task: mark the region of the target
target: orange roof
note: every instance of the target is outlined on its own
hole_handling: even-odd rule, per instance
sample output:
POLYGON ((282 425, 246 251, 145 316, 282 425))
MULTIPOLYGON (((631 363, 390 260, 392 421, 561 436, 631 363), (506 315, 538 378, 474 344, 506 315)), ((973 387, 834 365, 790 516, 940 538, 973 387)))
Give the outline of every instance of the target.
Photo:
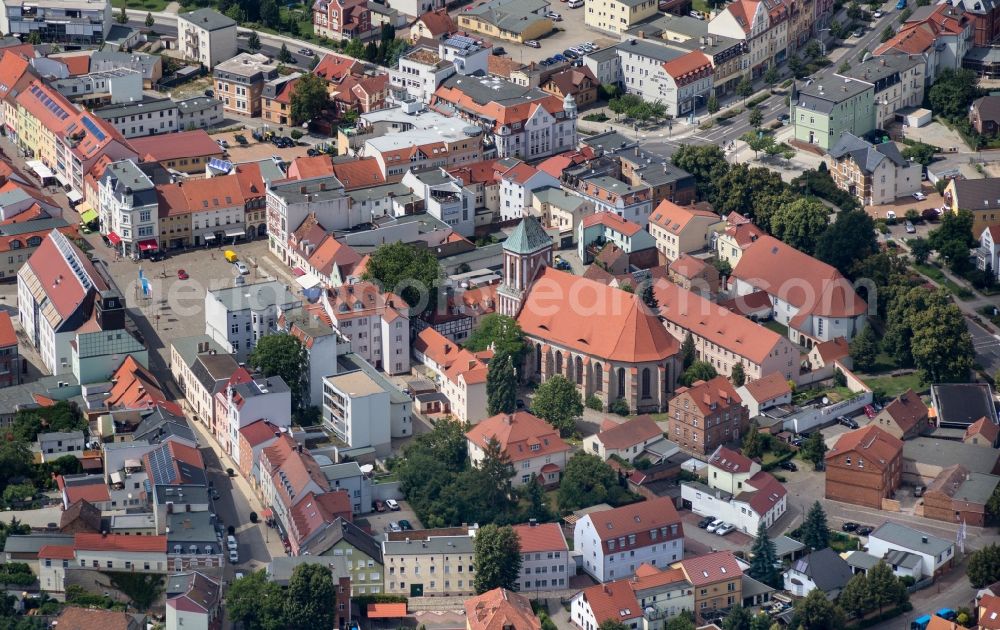
POLYGON ((855 292, 849 281, 836 269, 768 235, 760 235, 744 252, 733 270, 733 276, 773 295, 799 309, 798 317, 810 314, 828 317, 854 317, 867 312, 867 304, 855 292), (788 283, 788 270, 795 270, 796 283, 788 283))
MULTIPOLYGON (((644 546, 652 542, 649 532, 658 528, 677 525, 676 539, 684 536, 680 517, 670 497, 659 497, 621 507, 593 512, 587 515, 591 520, 597 536, 604 542, 624 536, 636 535, 638 546, 644 546)), ((656 539, 661 540, 669 539, 669 534, 656 539)))
POLYGON ((4 49, 0 54, 0 98, 5 98, 12 89, 15 89, 20 81, 27 76, 31 77, 33 71, 31 67, 30 62, 27 58, 9 49, 4 49))
POLYGON ((77 533, 74 538, 74 548, 78 551, 109 551, 132 552, 166 553, 167 547, 167 536, 130 536, 115 534, 104 535, 99 533, 77 533))
POLYGON ((497 588, 466 600, 464 606, 469 630, 541 630, 540 620, 534 614, 530 602, 527 597, 507 590, 503 588, 497 588))
POLYGON ((859 429, 842 434, 834 446, 827 452, 825 459, 829 461, 850 452, 856 453, 872 464, 881 467, 887 466, 891 462, 902 452, 903 442, 875 425, 869 425, 859 429))
POLYGON ((497 440, 502 451, 506 453, 511 462, 516 462, 554 454, 570 450, 569 445, 560 438, 558 430, 545 421, 526 411, 518 411, 512 414, 497 414, 480 422, 466 433, 467 440, 483 449, 492 440, 497 440))
POLYGON ((769 401, 791 393, 791 389, 787 380, 780 373, 774 372, 756 380, 748 382, 744 386, 751 396, 759 403, 769 401))
POLYGON ((133 617, 128 613, 108 610, 67 606, 62 611, 53 625, 61 630, 128 630, 137 627, 133 617))
POLYGON ((921 54, 934 46, 937 37, 932 27, 922 22, 904 29, 876 48, 872 55, 878 56, 893 51, 905 54, 921 54))
POLYGON ((0 311, 0 347, 4 347, 4 348, 17 345, 17 339, 10 315, 7 311, 0 311))
POLYGON ((726 377, 720 375, 708 381, 697 381, 689 388, 680 388, 676 390, 677 395, 687 394, 698 408, 703 415, 711 415, 717 408, 732 407, 740 407, 742 400, 726 377))
POLYGON ((70 54, 54 57, 54 59, 65 64, 70 76, 76 76, 90 73, 90 65, 91 59, 90 54, 85 53, 83 54, 70 54))
POLYGON ((204 129, 191 130, 159 135, 133 138, 127 141, 142 160, 159 161, 196 157, 222 157, 223 151, 204 129))
POLYGON ((337 490, 318 494, 309 492, 298 500, 290 510, 292 534, 297 542, 301 543, 326 524, 334 522, 338 517, 350 521, 352 516, 352 506, 350 496, 346 490, 337 490))
POLYGON ((714 451, 709 460, 710 465, 734 474, 749 472, 754 464, 753 460, 740 453, 726 447, 720 446, 714 451))
POLYGON ((926 625, 926 630, 961 630, 965 627, 959 625, 953 621, 949 621, 934 614, 931 618, 930 622, 926 625))
POLYGON ((630 580, 633 591, 640 591, 659 587, 670 584, 674 584, 687 581, 684 572, 678 568, 671 568, 660 570, 651 565, 643 564, 636 570, 634 578, 630 580))
POLYGON ((38 557, 41 559, 49 558, 50 559, 56 559, 75 560, 75 553, 73 545, 43 545, 38 552, 38 557))
POLYGON ((689 582, 696 587, 706 586, 715 583, 741 577, 742 571, 734 555, 729 551, 720 551, 682 560, 672 565, 683 570, 689 582))
POLYGON ((112 376, 113 385, 104 401, 108 409, 116 408, 129 409, 138 409, 151 408, 156 404, 167 400, 161 389, 160 385, 153 374, 139 363, 132 355, 128 355, 112 376))
POLYGON ((290 164, 287 171, 287 179, 309 179, 315 177, 328 176, 333 174, 333 165, 330 156, 326 155, 318 155, 316 156, 300 156, 295 158, 290 164))
POLYGON ((669 270, 676 273, 682 277, 690 279, 695 277, 707 270, 708 264, 703 260, 694 257, 688 254, 683 253, 669 265, 669 270))
POLYGON ((244 199, 247 200, 266 197, 266 186, 261 173, 259 164, 255 163, 236 164, 235 171, 235 176, 240 187, 244 199))
POLYGON ((339 266, 345 274, 350 274, 353 268, 361 259, 361 255, 347 244, 342 242, 331 236, 327 236, 320 243, 308 259, 310 265, 325 275, 331 274, 334 265, 339 266))
POLYGON ((398 618, 407 617, 407 603, 374 603, 367 606, 367 616, 369 619, 380 618, 398 618))
POLYGON ((668 200, 662 200, 650 215, 649 222, 673 234, 681 232, 693 218, 700 217, 722 221, 721 217, 713 212, 703 210, 690 206, 682 207, 668 200))
MULTIPOLYGON (((978 420, 967 428, 964 438, 966 440, 975 435, 981 435, 990 442, 995 444, 1000 434, 1000 427, 989 419, 985 417, 978 420)), ((924 407, 925 413, 928 408, 924 407)), ((910 389, 908 393, 913 393, 910 389)))
POLYGON ((838 337, 837 338, 817 344, 815 347, 818 354, 827 365, 834 361, 848 357, 850 353, 849 345, 845 337, 838 337))
POLYGON ((528 524, 514 525, 513 529, 518 536, 522 553, 529 553, 553 551, 568 551, 568 545, 559 523, 541 523, 532 525, 528 524))
POLYGON ((503 173, 501 179, 512 181, 519 184, 522 184, 526 182, 539 171, 527 163, 521 162, 503 173))
POLYGON ((629 620, 641 618, 643 611, 637 600, 630 580, 620 580, 588 587, 582 591, 582 597, 589 605, 596 621, 599 625, 606 621, 622 622, 627 626, 629 620))
POLYGON ((596 436, 606 449, 619 450, 639 444, 662 435, 662 431, 650 415, 644 414, 633 419, 618 423, 610 420, 610 426, 604 429, 596 436))
POLYGON ((35 80, 30 83, 28 87, 16 96, 15 102, 43 125, 50 133, 60 136, 72 125, 77 122, 80 113, 64 96, 41 81, 35 80))
POLYGON ((321 60, 314 69, 313 73, 320 77, 330 81, 339 83, 345 77, 349 75, 358 62, 354 58, 336 54, 327 54, 321 60))
POLYGON ((487 71, 489 75, 503 77, 501 78, 509 79, 512 72, 525 67, 525 64, 516 61, 509 57, 503 56, 497 56, 492 54, 487 57, 487 71))
POLYGON ((748 34, 751 32, 754 19, 760 0, 738 0, 728 5, 725 10, 732 14, 741 28, 748 34))
POLYGON ((711 59, 704 54, 696 50, 687 53, 669 61, 664 63, 663 67, 667 74, 680 84, 685 84, 703 74, 711 71, 712 67, 711 59))
POLYGON ((442 102, 451 104, 465 111, 472 112, 481 117, 493 120, 496 130, 505 125, 512 125, 518 122, 522 123, 528 120, 538 107, 543 107, 548 113, 553 115, 563 111, 562 99, 554 95, 539 91, 532 98, 530 91, 526 95, 530 100, 524 98, 501 102, 493 100, 483 104, 478 103, 470 96, 460 89, 460 85, 456 84, 454 88, 444 84, 436 90, 433 96, 432 105, 442 102), (505 104, 507 101, 514 104, 505 104))
POLYGON ((276 438, 275 434, 280 432, 279 426, 273 424, 267 420, 262 419, 251 423, 238 430, 241 436, 248 444, 252 448, 266 441, 276 438))
POLYGON ((379 168, 377 158, 369 157, 333 164, 333 173, 339 181, 343 184, 345 191, 365 188, 385 184, 385 179, 379 168))
POLYGON ((459 346, 439 333, 433 327, 427 327, 417 335, 412 344, 412 349, 426 356, 440 367, 445 377, 454 382, 458 382, 458 377, 462 376, 464 381, 468 384, 485 382, 487 367, 475 354, 459 346))
POLYGON ((979 599, 978 606, 979 610, 978 619, 979 628, 986 630, 1000 630, 1000 597, 993 595, 985 594, 979 599))
POLYGON ((544 267, 529 290, 517 320, 523 331, 536 339, 550 340, 560 346, 602 359, 632 363, 661 361, 679 352, 679 344, 666 330, 658 318, 645 308, 638 296, 568 273, 544 267), (573 308, 563 308, 570 299, 577 302, 573 308))
POLYGON ((442 8, 437 10, 429 12, 417 18, 416 22, 421 22, 432 37, 438 37, 445 34, 454 33, 457 29, 456 24, 449 15, 446 8, 442 8))
POLYGON ((178 182, 157 187, 165 199, 170 203, 169 214, 175 214, 179 209, 172 204, 181 204, 184 212, 199 212, 246 205, 238 175, 233 174, 215 177, 199 179, 186 179, 178 182))
POLYGON ((615 213, 604 211, 586 216, 582 221, 583 227, 587 228, 599 225, 609 228, 626 236, 630 237, 643 230, 641 226, 622 217, 615 213))

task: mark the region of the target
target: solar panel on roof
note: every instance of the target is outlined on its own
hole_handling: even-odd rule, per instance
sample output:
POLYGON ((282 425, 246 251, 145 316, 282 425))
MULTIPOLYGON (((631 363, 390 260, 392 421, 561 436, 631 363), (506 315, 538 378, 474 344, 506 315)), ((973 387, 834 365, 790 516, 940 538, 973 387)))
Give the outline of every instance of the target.
POLYGON ((83 117, 82 121, 84 125, 93 135, 97 140, 99 142, 103 141, 106 137, 105 133, 88 117, 83 117))

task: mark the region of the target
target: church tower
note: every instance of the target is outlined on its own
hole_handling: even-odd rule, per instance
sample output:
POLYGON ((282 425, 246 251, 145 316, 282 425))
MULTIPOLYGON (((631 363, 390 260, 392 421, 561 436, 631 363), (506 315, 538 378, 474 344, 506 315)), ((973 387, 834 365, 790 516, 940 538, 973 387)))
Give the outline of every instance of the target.
POLYGON ((551 266, 553 244, 551 239, 534 216, 525 216, 503 244, 503 281, 498 290, 498 307, 501 314, 516 317, 520 310, 527 292, 542 267, 551 266))

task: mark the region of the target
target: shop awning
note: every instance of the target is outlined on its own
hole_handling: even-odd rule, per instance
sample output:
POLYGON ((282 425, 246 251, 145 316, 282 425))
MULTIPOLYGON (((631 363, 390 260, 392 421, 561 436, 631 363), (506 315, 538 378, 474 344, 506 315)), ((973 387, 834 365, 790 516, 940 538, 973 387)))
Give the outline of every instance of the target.
POLYGON ((54 175, 50 169, 39 160, 26 161, 26 165, 42 179, 52 178, 54 175))
POLYGON ((204 240, 208 241, 211 240, 215 240, 216 237, 214 233, 208 233, 204 235, 203 236, 204 240))
POLYGON ((75 203, 82 200, 83 196, 78 192, 74 190, 70 190, 67 194, 67 197, 71 203, 75 203))
POLYGON ((91 208, 86 210, 81 213, 81 219, 83 223, 90 223, 98 219, 97 211, 91 208))
POLYGON ((63 174, 59 173, 55 173, 54 175, 57 180, 61 185, 65 186, 69 185, 69 180, 63 174))
POLYGON ((117 246, 121 241, 121 237, 111 230, 107 235, 108 241, 113 245, 117 246))
POLYGON ((265 508, 262 512, 262 517, 266 519, 270 518, 273 516, 273 512, 271 508, 265 508))
POLYGON ((305 275, 307 273, 300 267, 295 267, 293 270, 293 275, 296 277, 300 277, 305 275))
POLYGON ((150 251, 158 249, 158 242, 154 239, 148 239, 139 242, 139 247, 140 251, 150 251))
POLYGON ((315 275, 310 273, 307 273, 302 276, 296 279, 296 282, 305 289, 308 289, 320 284, 321 280, 315 275))
POLYGON ((229 229, 226 229, 225 233, 226 237, 233 237, 244 236, 246 232, 243 228, 233 228, 229 229))

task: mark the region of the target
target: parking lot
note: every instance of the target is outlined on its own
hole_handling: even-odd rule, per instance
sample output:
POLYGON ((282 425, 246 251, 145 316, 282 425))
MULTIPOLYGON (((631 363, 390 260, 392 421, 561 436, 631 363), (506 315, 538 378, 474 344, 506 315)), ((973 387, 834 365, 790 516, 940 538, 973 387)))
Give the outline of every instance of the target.
POLYGON ((414 529, 423 529, 422 525, 414 512, 407 502, 400 500, 399 505, 400 509, 396 511, 388 511, 380 513, 376 512, 369 514, 364 517, 368 522, 373 534, 390 531, 390 523, 393 522, 399 523, 400 520, 408 520, 414 529))
POLYGON ((687 510, 680 511, 684 527, 685 547, 685 556, 692 556, 719 550, 727 550, 734 551, 747 549, 752 541, 751 535, 735 530, 724 536, 720 536, 700 528, 696 525, 704 517, 687 510))

